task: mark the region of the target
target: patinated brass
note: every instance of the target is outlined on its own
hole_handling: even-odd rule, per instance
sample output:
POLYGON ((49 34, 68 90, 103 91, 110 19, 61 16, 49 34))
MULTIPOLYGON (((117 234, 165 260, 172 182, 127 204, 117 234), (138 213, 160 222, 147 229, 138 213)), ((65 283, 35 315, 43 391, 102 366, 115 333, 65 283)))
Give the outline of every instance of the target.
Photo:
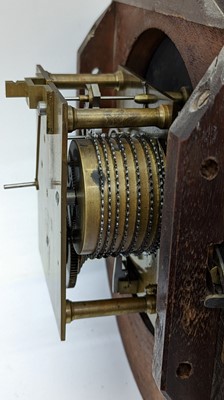
POLYGON ((172 105, 163 105, 153 108, 140 108, 136 109, 130 108, 124 109, 116 108, 94 109, 77 109, 71 106, 68 107, 68 125, 69 133, 76 129, 81 129, 85 128, 89 129, 100 128, 116 128, 133 127, 156 126, 162 129, 169 128, 173 120, 172 111, 172 105))
MULTIPOLYGON (((98 85, 104 87, 111 87, 117 90, 128 88, 138 92, 132 98, 136 104, 152 104, 163 99, 163 103, 156 107, 151 108, 105 109, 94 110, 88 109, 75 109, 69 106, 68 118, 69 122, 69 132, 75 129, 90 128, 107 128, 156 126, 162 129, 168 129, 174 118, 172 101, 180 103, 184 103, 190 95, 186 88, 182 88, 179 92, 168 92, 164 95, 159 96, 154 93, 139 93, 139 88, 144 89, 145 82, 122 67, 117 72, 109 74, 52 74, 44 70, 41 66, 37 66, 38 73, 36 78, 27 78, 23 81, 14 82, 10 81, 6 81, 6 97, 25 97, 30 108, 37 109, 40 102, 46 103, 47 127, 47 133, 51 134, 55 133, 54 105, 55 99, 55 88, 62 89, 82 89, 86 88, 90 85, 98 85), (164 104, 164 98, 168 101, 164 104)), ((91 89, 88 95, 80 95, 80 101, 87 101, 91 103, 91 89)))
MULTIPOLYGON (((70 276, 76 277, 83 263, 88 258, 97 258, 121 255, 140 254, 145 251, 155 254, 159 245, 165 171, 165 156, 159 141, 153 137, 154 127, 166 133, 174 118, 179 106, 186 98, 186 91, 161 93, 151 87, 143 80, 122 68, 117 72, 110 74, 50 74, 38 65, 36 77, 16 82, 6 82, 6 96, 11 97, 26 97, 29 107, 38 110, 36 172, 33 185, 38 188, 40 249, 52 302, 62 339, 65 339, 65 323, 77 318, 104 315, 117 315, 129 312, 155 312, 155 291, 150 292, 150 285, 156 282, 146 278, 138 280, 135 292, 147 293, 147 297, 76 303, 66 302, 66 283, 71 281, 70 276), (89 108, 74 108, 69 106, 59 89, 84 89, 86 94, 78 94, 78 101, 89 103, 89 108), (124 100, 125 104, 123 108, 100 108, 100 100, 124 100), (113 88, 119 92, 117 96, 101 96, 100 86, 113 88), (84 129, 75 133, 82 136, 76 137, 72 140, 69 152, 70 157, 67 161, 67 141, 69 132, 84 129), (102 133, 103 128, 115 128, 116 134, 112 134, 102 133), (148 134, 141 127, 152 127, 148 134), (129 126, 132 130, 120 130, 129 126)), ((32 185, 28 183, 22 187, 32 185)))
MULTIPOLYGON (((115 138, 104 138, 102 143, 95 138, 95 142, 90 138, 80 138, 73 141, 70 148, 71 159, 74 163, 74 181, 76 197, 76 207, 74 224, 75 234, 73 238, 77 254, 84 255, 93 255, 98 245, 99 234, 102 242, 100 250, 103 256, 114 255, 122 249, 123 253, 139 250, 148 236, 148 249, 155 239, 159 223, 160 198, 161 194, 157 169, 157 161, 150 142, 144 141, 145 148, 139 138, 132 138, 132 148, 127 137, 121 137, 119 146, 115 138), (133 145, 135 149, 138 165, 138 176, 136 172, 136 161, 133 156, 133 145), (145 151, 150 158, 151 179, 148 174, 148 162, 145 151), (152 224, 149 231, 148 222, 153 209, 152 224), (130 246, 136 236, 135 247, 130 246), (100 175, 99 168, 99 157, 102 170, 100 175), (141 199, 141 209, 139 209, 139 199, 141 199), (115 218, 119 211, 119 221, 115 218), (95 152, 97 144, 99 153, 95 152), (113 161, 116 156, 116 167, 113 161), (106 249, 102 250, 106 241, 106 249), (129 211, 127 216, 126 211, 128 206, 129 211), (127 169, 128 171, 128 183, 127 180, 127 169), (103 201, 103 212, 102 209, 102 199, 103 201)), ((161 147, 160 149, 165 164, 165 157, 161 147)))
POLYGON ((139 85, 140 79, 131 74, 125 74, 124 70, 120 70, 114 73, 106 74, 52 74, 45 71, 39 66, 36 68, 41 69, 41 76, 32 78, 27 78, 23 81, 19 81, 15 82, 11 81, 6 81, 6 97, 26 97, 30 108, 37 108, 38 102, 46 99, 46 95, 47 87, 51 87, 51 83, 59 89, 80 89, 85 87, 89 84, 97 84, 100 86, 115 88, 117 90, 122 89, 129 85, 134 86, 139 85))
POLYGON ((146 312, 152 314, 156 312, 156 295, 147 295, 143 297, 131 297, 112 299, 90 301, 74 302, 67 300, 66 303, 66 323, 69 323, 77 319, 97 317, 117 315, 123 315, 129 313, 135 313, 146 312))
POLYGON ((124 72, 120 70, 114 73, 98 74, 49 74, 50 81, 54 83, 58 88, 63 89, 79 89, 84 87, 85 85, 94 83, 100 86, 108 87, 112 87, 118 90, 130 84, 135 84, 135 82, 139 82, 139 80, 128 74, 124 74, 124 72))
MULTIPOLYGON (((138 94, 134 96, 132 95, 126 96, 118 95, 104 96, 100 96, 100 100, 103 101, 107 100, 110 101, 114 100, 117 101, 132 100, 137 104, 152 104, 157 102, 162 99, 161 98, 155 94, 149 94, 141 93, 143 94, 138 94)), ((189 97, 190 93, 188 89, 184 87, 183 87, 180 92, 165 92, 166 95, 176 102, 181 103, 182 103, 186 102, 189 97)), ((89 94, 84 95, 80 95, 73 97, 66 97, 67 102, 68 101, 79 101, 82 103, 90 103, 91 99, 89 94)))
MULTIPOLYGON (((152 104, 158 101, 158 97, 156 95, 152 94, 145 94, 144 93, 134 96, 121 96, 117 95, 107 96, 100 96, 100 100, 104 101, 107 100, 111 101, 113 100, 117 101, 128 100, 133 100, 135 103, 140 104, 152 104)), ((65 99, 68 101, 77 101, 90 103, 91 101, 90 95, 86 95, 81 95, 74 97, 69 97, 65 99)))

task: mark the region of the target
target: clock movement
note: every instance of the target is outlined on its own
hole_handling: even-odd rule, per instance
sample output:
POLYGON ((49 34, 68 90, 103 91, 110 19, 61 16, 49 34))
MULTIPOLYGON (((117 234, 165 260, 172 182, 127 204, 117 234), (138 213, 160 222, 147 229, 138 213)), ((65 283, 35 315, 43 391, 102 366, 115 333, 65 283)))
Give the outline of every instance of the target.
POLYGON ((16 82, 6 81, 6 97, 25 97, 30 108, 38 112, 35 178, 33 182, 5 185, 5 189, 32 186, 36 187, 38 196, 39 246, 47 284, 62 341, 66 336, 66 324, 78 319, 117 314, 122 339, 137 383, 144 399, 201 400, 216 400, 224 398, 224 324, 223 320, 224 294, 224 215, 222 206, 224 199, 223 113, 224 53, 222 49, 224 37, 223 1, 190 0, 181 5, 178 1, 128 1, 113 2, 92 28, 78 51, 78 72, 73 74, 49 72, 38 64, 35 77, 16 82), (73 302, 69 298, 69 290, 75 290, 77 280, 82 279, 82 269, 86 260, 104 258, 107 265, 112 294, 112 299, 73 302))

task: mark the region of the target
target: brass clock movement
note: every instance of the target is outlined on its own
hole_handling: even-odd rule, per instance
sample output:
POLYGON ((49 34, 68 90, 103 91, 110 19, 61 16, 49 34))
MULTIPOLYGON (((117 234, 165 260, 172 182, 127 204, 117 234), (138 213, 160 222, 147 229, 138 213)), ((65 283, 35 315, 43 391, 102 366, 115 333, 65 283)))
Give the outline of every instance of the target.
POLYGON ((33 182, 5 185, 6 189, 34 185, 38 192, 39 246, 48 287, 61 338, 66 339, 66 324, 76 319, 118 314, 118 321, 128 357, 141 392, 144 399, 162 399, 163 395, 172 400, 224 399, 223 323, 224 291, 224 225, 222 204, 224 199, 223 183, 224 165, 223 99, 224 55, 222 48, 224 39, 224 25, 223 4, 213 1, 189 1, 182 5, 177 1, 114 1, 98 21, 80 48, 78 55, 78 74, 50 73, 38 64, 35 77, 16 82, 6 81, 6 97, 25 97, 29 107, 38 112, 36 159, 36 172, 33 182), (104 258, 107 264, 113 299, 70 302, 68 289, 75 290, 77 280, 82 279, 82 269, 86 260, 104 258))

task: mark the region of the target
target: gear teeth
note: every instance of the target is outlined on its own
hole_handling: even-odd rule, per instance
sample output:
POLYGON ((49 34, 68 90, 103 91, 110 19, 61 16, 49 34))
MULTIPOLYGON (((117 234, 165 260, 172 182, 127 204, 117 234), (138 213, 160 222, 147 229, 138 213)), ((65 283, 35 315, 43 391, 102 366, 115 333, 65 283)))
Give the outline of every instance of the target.
POLYGON ((100 257, 100 251, 103 244, 103 240, 104 222, 104 175, 102 165, 101 152, 100 154, 99 141, 94 137, 92 137, 92 142, 94 145, 96 154, 98 161, 98 169, 100 185, 100 196, 101 200, 100 213, 100 228, 98 234, 97 246, 93 254, 89 255, 91 259, 100 257))
POLYGON ((68 288, 72 288, 75 286, 77 279, 77 275, 79 271, 79 257, 74 250, 73 246, 71 242, 69 242, 70 250, 70 260, 67 261, 70 262, 70 268, 69 275, 68 288))
MULTIPOLYGON (((138 255, 144 252, 154 254, 157 250, 160 244, 161 224, 164 193, 165 169, 165 159, 163 151, 158 140, 154 139, 150 139, 147 135, 140 134, 133 136, 126 134, 117 135, 113 138, 95 134, 88 139, 96 156, 99 181, 100 196, 99 215, 99 223, 96 248, 86 257, 92 259, 112 256, 115 257, 121 254, 125 256, 132 254, 138 255), (144 206, 147 207, 142 187, 147 178, 147 182, 149 201, 148 208, 144 217, 141 201, 144 200, 144 206), (134 196, 134 208, 131 208, 131 196, 134 196), (144 219, 144 234, 141 231, 141 223, 144 219), (123 168, 121 177, 119 168, 123 168), (139 158, 144 155, 144 162, 139 158), (134 189, 133 180, 136 184, 136 189, 134 189), (121 205, 126 208, 121 211, 121 205), (141 239, 139 244, 140 235, 144 235, 141 239), (147 168, 147 173, 142 170, 147 168), (126 244, 129 238, 129 245, 126 244), (121 182, 124 187, 120 187, 121 182), (122 220, 122 229, 120 220, 122 220), (144 182, 140 182, 144 178, 144 182), (124 215, 120 214, 124 211, 124 215)), ((78 215, 74 206, 73 210, 71 232, 73 234, 78 215)), ((69 164, 72 169, 72 187, 76 190, 76 183, 74 169, 74 163, 72 164, 71 160, 69 164)), ((78 265, 80 261, 77 254, 73 254, 74 263, 78 265)), ((78 273, 76 268, 74 275, 78 273)))
POLYGON ((130 188, 129 175, 127 159, 125 148, 120 136, 117 136, 116 139, 118 146, 123 158, 123 163, 125 174, 125 179, 126 189, 125 187, 126 193, 126 202, 125 219, 125 223, 123 235, 122 239, 116 253, 118 255, 124 252, 124 248, 127 240, 128 234, 129 223, 130 207, 130 188))
MULTIPOLYGON (((75 285, 77 280, 77 276, 81 268, 87 257, 77 254, 75 250, 72 242, 72 238, 76 220, 75 205, 68 205, 67 208, 67 244, 70 248, 70 259, 67 260, 67 263, 69 263, 69 278, 67 287, 72 289, 75 285)), ((77 183, 75 172, 75 166, 77 162, 71 159, 71 156, 69 152, 68 165, 68 181, 67 188, 71 190, 71 189, 75 190, 77 183)))
POLYGON ((155 254, 159 247, 160 243, 161 227, 162 217, 162 213, 164 197, 164 193, 165 173, 165 169, 163 153, 161 149, 161 147, 158 140, 149 139, 153 149, 155 156, 156 160, 157 174, 159 182, 159 196, 160 194, 159 203, 159 212, 157 228, 157 233, 156 231, 155 239, 152 245, 149 250, 151 254, 155 254))
POLYGON ((100 254, 98 254, 98 258, 100 258, 106 255, 109 250, 109 244, 111 236, 111 226, 112 220, 111 222, 112 212, 112 202, 111 181, 110 166, 109 164, 108 153, 106 145, 106 141, 101 137, 98 138, 98 139, 101 145, 103 151, 105 163, 106 165, 106 172, 108 191, 108 214, 107 225, 106 236, 104 244, 102 248, 101 249, 100 254))
POLYGON ((76 282, 77 280, 77 276, 79 273, 82 266, 85 261, 86 258, 83 256, 78 255, 75 251, 75 250, 71 241, 69 241, 70 251, 70 272, 68 286, 66 287, 71 288, 75 287, 76 282))
POLYGON ((150 202, 149 215, 147 226, 147 232, 144 240, 142 244, 137 253, 139 256, 142 252, 146 251, 150 252, 151 231, 152 229, 153 224, 154 208, 154 193, 153 176, 151 162, 151 160, 148 148, 148 144, 144 137, 142 136, 138 138, 140 139, 139 140, 143 149, 147 162, 148 177, 149 191, 150 202))
POLYGON ((115 148, 113 142, 114 139, 110 138, 109 139, 109 144, 112 156, 115 174, 116 188, 116 206, 115 225, 114 232, 110 251, 111 255, 115 257, 117 255, 115 252, 115 248, 118 236, 119 225, 120 211, 120 193, 119 174, 116 155, 115 148))
POLYGON ((140 227, 141 213, 141 181, 139 165, 137 153, 134 143, 133 139, 129 136, 128 135, 125 137, 131 148, 132 154, 134 159, 136 176, 137 188, 137 200, 136 217, 135 228, 133 237, 128 249, 122 254, 127 255, 134 252, 136 248, 136 244, 139 236, 140 227))

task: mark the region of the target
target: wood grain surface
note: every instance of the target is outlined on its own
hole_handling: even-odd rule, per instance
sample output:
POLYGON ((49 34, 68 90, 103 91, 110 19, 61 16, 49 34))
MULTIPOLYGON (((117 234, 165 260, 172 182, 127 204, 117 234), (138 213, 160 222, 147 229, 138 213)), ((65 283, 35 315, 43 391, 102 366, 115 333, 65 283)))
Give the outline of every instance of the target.
MULTIPOLYGON (((223 212, 224 192, 223 188, 224 172, 224 155, 222 150, 224 145, 223 124, 224 105, 223 101, 224 91, 222 76, 224 65, 224 50, 209 70, 172 126, 168 141, 167 160, 167 168, 161 240, 161 253, 157 302, 158 316, 156 333, 156 369, 159 377, 162 390, 172 399, 197 400, 211 400, 213 391, 214 375, 214 361, 220 368, 216 375, 223 374, 224 360, 220 361, 220 351, 217 347, 219 330, 222 325, 219 310, 205 308, 204 299, 208 293, 207 282, 207 273, 209 249, 224 240, 224 216, 223 212), (189 374, 183 369, 189 367, 189 374)), ((224 389, 224 381, 218 388, 219 397, 223 399, 224 389)), ((224 340, 219 335, 219 342, 224 340)))
MULTIPOLYGON (((164 329, 160 332, 160 345, 156 344, 157 355, 154 364, 156 369, 157 381, 168 398, 175 400, 189 400, 223 399, 219 385, 224 374, 220 368, 220 353, 223 361, 223 337, 220 329, 223 327, 223 319, 219 321, 219 312, 204 310, 202 302, 206 287, 204 270, 207 260, 207 249, 209 236, 213 229, 218 213, 217 209, 211 216, 210 209, 220 205, 220 195, 212 196, 210 190, 199 177, 195 178, 196 171, 206 154, 210 154, 208 143, 192 127, 192 137, 188 143, 183 137, 183 145, 181 149, 175 134, 171 132, 168 159, 169 170, 166 182, 172 183, 166 195, 166 207, 163 217, 163 234, 161 254, 162 259, 159 283, 159 321, 158 328, 164 329), (194 373, 187 379, 177 379, 176 373, 180 360, 192 364, 194 373), (202 356, 196 369, 195 363, 198 347, 202 356), (173 242, 170 238, 174 238, 174 232, 179 239, 173 242), (184 354, 187 348, 191 349, 191 353, 184 354), (163 345, 168 347, 163 354, 163 345), (188 390, 186 382, 191 382, 188 390), (206 224, 209 215, 212 219, 206 224), (177 185, 179 195, 175 192, 177 185), (216 350, 216 340, 219 345, 216 350), (203 229, 207 232, 204 237, 203 229), (201 147, 201 140, 205 144, 201 147), (168 326, 164 323, 168 319, 168 326), (203 214, 204 220, 200 219, 203 214), (214 358, 215 365, 213 374, 214 358)), ((172 40, 182 56, 189 74, 193 88, 197 85, 211 63, 224 44, 224 32, 218 29, 196 24, 177 17, 171 17, 114 1, 104 15, 95 25, 79 50, 78 59, 78 68, 80 72, 89 72, 97 66, 102 72, 115 71, 119 65, 125 65, 143 76, 147 69, 154 51, 166 35, 172 40)), ((129 361, 143 398, 151 400, 161 400, 162 396, 156 387, 152 375, 153 338, 146 328, 139 315, 118 317, 119 327, 129 361)), ((213 107, 203 122, 203 129, 209 129, 212 114, 216 121, 215 109, 213 107)), ((221 183, 219 176, 218 181, 212 183, 214 191, 221 183)), ((213 146, 220 145, 217 141, 213 146)))

